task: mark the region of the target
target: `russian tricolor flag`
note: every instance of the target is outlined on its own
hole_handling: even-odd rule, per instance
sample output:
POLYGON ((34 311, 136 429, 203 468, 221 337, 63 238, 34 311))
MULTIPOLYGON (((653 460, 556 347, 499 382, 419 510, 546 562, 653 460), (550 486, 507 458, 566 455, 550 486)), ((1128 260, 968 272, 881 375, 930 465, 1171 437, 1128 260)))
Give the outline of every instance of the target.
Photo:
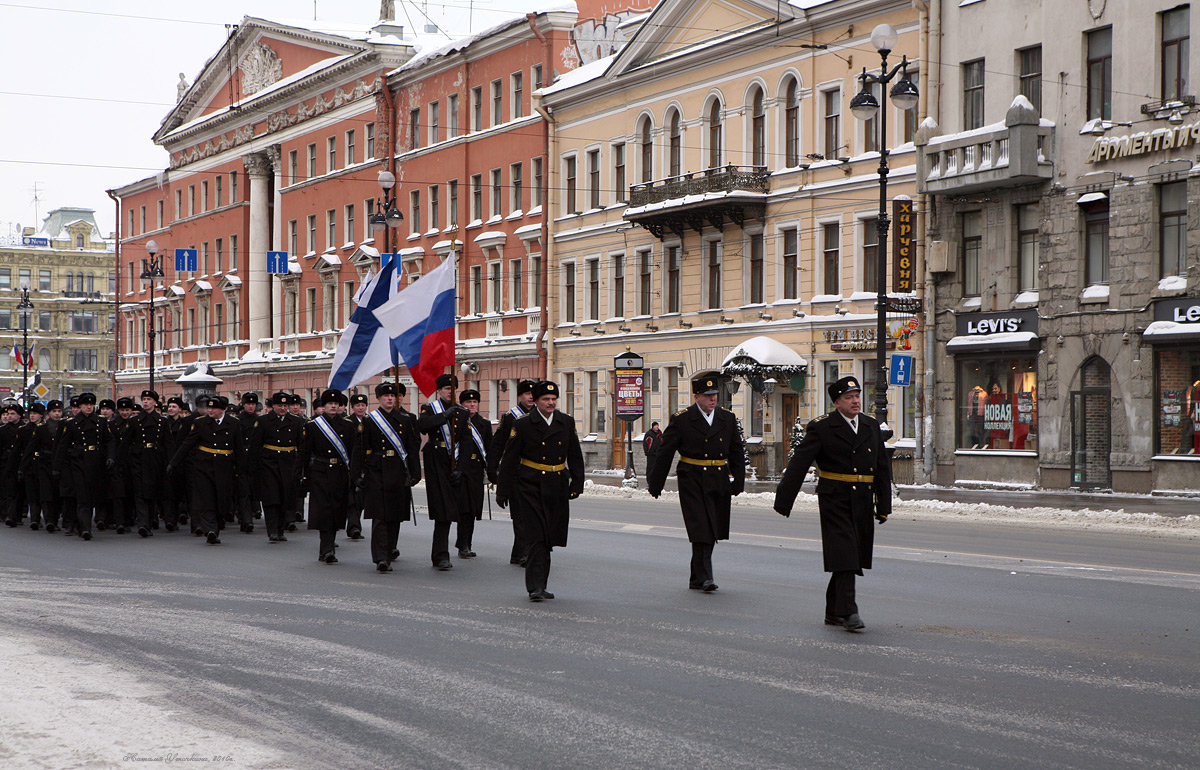
POLYGON ((455 327, 455 256, 452 252, 442 264, 409 286, 403 288, 393 297, 373 310, 374 315, 391 339, 392 348, 404 362, 418 387, 426 397, 434 393, 437 376, 454 363, 455 327))

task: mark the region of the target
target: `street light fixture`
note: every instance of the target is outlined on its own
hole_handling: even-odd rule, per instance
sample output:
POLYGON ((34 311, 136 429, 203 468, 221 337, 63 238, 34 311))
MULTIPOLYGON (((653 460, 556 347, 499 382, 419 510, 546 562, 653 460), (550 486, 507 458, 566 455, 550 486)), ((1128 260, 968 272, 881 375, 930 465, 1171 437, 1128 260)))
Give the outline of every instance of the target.
POLYGON ((881 56, 880 75, 869 75, 865 68, 859 78, 863 87, 851 102, 850 109, 857 119, 865 121, 879 115, 879 206, 877 222, 877 289, 876 372, 874 398, 874 415, 883 427, 886 421, 887 407, 886 315, 887 309, 887 287, 886 278, 889 220, 887 210, 887 179, 889 174, 887 140, 887 110, 880 110, 879 102, 872 92, 871 85, 877 83, 885 87, 899 74, 900 78, 892 88, 889 95, 892 103, 903 110, 911 110, 916 106, 919 95, 916 85, 907 77, 907 58, 888 70, 888 56, 896 44, 899 36, 894 28, 886 24, 880 24, 872 31, 871 41, 881 56))
POLYGON ((155 390, 155 343, 156 335, 154 311, 154 296, 156 279, 161 279, 164 275, 162 267, 162 258, 159 253, 159 246, 155 240, 150 240, 146 245, 148 258, 142 260, 143 268, 140 277, 143 285, 149 289, 147 301, 147 321, 149 345, 149 390, 155 390))
MULTIPOLYGON (((390 230, 393 234, 403 221, 403 215, 396 207, 395 195, 393 191, 396 183, 396 176, 388 170, 382 170, 378 173, 377 180, 383 192, 382 199, 376 198, 373 202, 373 211, 369 218, 371 229, 378 236, 390 230)), ((390 235, 385 241, 385 250, 393 252, 392 243, 393 239, 390 235)))
POLYGON ((28 389, 28 377, 30 353, 28 341, 28 331, 33 303, 29 300, 30 285, 27 279, 20 282, 21 300, 18 306, 21 321, 22 337, 23 384, 22 391, 23 405, 27 411, 30 404, 28 389))

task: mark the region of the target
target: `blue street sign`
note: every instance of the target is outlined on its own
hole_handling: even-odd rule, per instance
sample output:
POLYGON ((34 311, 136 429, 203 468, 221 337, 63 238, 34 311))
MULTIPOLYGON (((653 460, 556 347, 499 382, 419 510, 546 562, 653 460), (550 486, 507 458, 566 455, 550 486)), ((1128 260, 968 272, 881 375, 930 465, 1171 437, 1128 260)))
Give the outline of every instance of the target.
POLYGON ((893 386, 898 386, 905 387, 910 385, 911 381, 911 374, 913 358, 911 355, 904 355, 896 354, 891 357, 891 363, 889 377, 889 384, 893 386))
POLYGON ((195 249, 181 248, 175 248, 175 268, 176 272, 194 272, 198 270, 198 251, 195 249))
POLYGON ((381 270, 386 267, 389 263, 395 256, 393 253, 381 253, 381 261, 380 268, 381 270))
POLYGON ((289 262, 289 253, 285 251, 267 251, 267 274, 287 274, 289 271, 288 260, 289 262))

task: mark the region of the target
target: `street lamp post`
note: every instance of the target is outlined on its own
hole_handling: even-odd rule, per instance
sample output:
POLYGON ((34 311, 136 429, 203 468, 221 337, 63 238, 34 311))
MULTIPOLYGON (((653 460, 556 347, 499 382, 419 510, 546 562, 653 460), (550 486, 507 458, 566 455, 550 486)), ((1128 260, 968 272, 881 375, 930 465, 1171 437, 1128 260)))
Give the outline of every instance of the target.
POLYGON ((149 258, 141 260, 143 268, 140 277, 144 286, 148 288, 147 309, 147 320, 149 347, 149 390, 155 390, 155 345, 156 335, 154 311, 154 303, 155 281, 163 277, 162 258, 159 253, 159 246, 155 240, 151 240, 145 245, 149 258))
POLYGON ((879 102, 872 92, 871 85, 877 83, 885 87, 899 74, 900 78, 890 91, 891 102, 905 111, 916 107, 919 94, 916 85, 907 77, 907 57, 888 71, 888 56, 899 38, 896 30, 886 23, 875 27, 871 35, 871 41, 881 55, 881 66, 879 75, 867 74, 865 67, 860 78, 862 88, 852 101, 850 107, 855 117, 864 121, 879 115, 879 208, 877 222, 877 286, 876 375, 874 397, 874 416, 882 425, 886 422, 887 406, 886 317, 887 305, 887 238, 889 227, 887 207, 887 179, 889 174, 887 140, 887 110, 881 110, 879 102))
POLYGON ((21 320, 22 338, 23 383, 22 392, 23 405, 27 411, 30 404, 28 389, 28 378, 30 351, 28 341, 28 331, 33 305, 29 298, 30 286, 28 282, 23 280, 20 285, 21 295, 21 300, 18 306, 21 320))
POLYGON ((387 170, 381 170, 378 174, 377 180, 383 192, 382 198, 376 198, 373 202, 373 211, 369 219, 372 231, 380 238, 387 231, 388 235, 384 240, 385 251, 394 253, 393 243, 395 234, 404 219, 403 215, 396 207, 396 200, 394 190, 396 179, 394 174, 387 170))

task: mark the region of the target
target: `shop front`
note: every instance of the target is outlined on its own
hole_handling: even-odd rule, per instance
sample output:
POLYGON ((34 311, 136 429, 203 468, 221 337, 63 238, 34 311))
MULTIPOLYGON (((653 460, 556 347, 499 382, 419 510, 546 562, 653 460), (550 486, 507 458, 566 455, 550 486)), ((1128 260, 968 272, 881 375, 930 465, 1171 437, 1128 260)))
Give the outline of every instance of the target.
POLYGON ((1154 308, 1154 320, 1143 333, 1143 341, 1153 348, 1155 372, 1154 409, 1154 488, 1160 491, 1195 491, 1200 488, 1200 296, 1156 301, 1154 308))

